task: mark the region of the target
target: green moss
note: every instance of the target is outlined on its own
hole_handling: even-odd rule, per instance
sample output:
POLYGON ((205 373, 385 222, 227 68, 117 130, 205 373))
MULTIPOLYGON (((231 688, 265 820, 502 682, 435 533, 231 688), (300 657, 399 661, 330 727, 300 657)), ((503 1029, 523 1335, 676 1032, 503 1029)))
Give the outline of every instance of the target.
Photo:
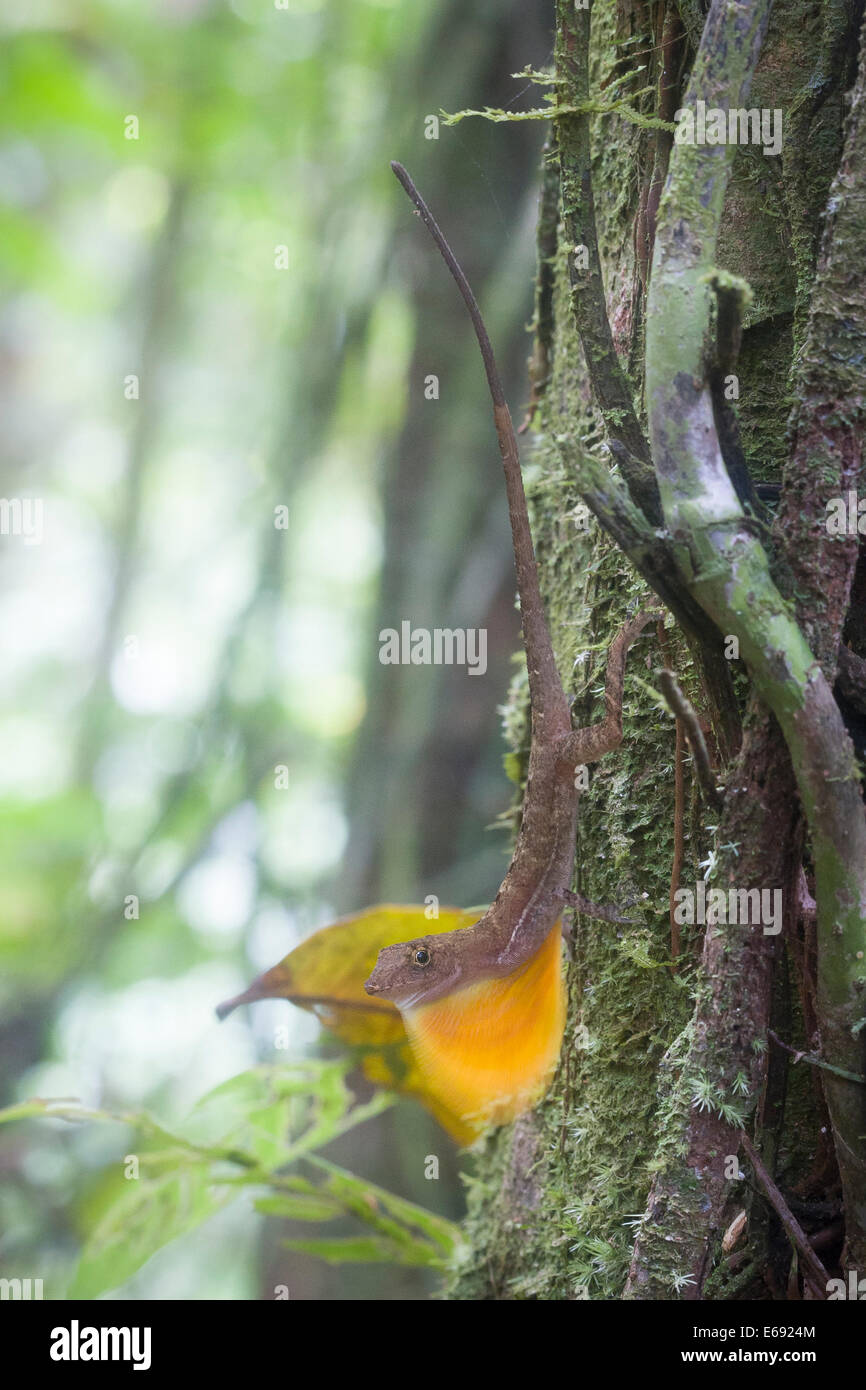
MULTIPOLYGON (((580 800, 577 890, 598 902, 635 901, 629 910, 640 924, 615 926, 584 918, 575 926, 567 1038, 574 1040, 546 1101, 536 1114, 538 1203, 530 1221, 516 1227, 501 1209, 501 1190, 509 1172, 516 1126, 489 1136, 472 1160, 466 1228, 471 1252, 451 1283, 451 1295, 462 1299, 492 1296, 526 1298, 573 1298, 584 1288, 591 1298, 618 1298, 625 1281, 633 1234, 626 1223, 643 1208, 657 1141, 657 1082, 661 1057, 691 1015, 690 971, 673 977, 666 965, 670 954, 668 899, 673 846, 674 723, 631 676, 651 677, 644 662, 661 665, 655 633, 643 637, 632 651, 625 681, 623 746, 591 769, 591 786, 580 800)), ((603 716, 601 693, 607 644, 624 619, 647 595, 646 587, 592 519, 586 532, 576 529, 572 516, 579 497, 552 436, 564 425, 586 441, 598 435, 570 328, 566 268, 560 251, 552 373, 528 487, 537 552, 560 670, 575 696, 575 721, 583 725, 603 716)), ((512 748, 525 758, 528 742, 525 675, 514 679, 504 721, 512 748)), ((684 882, 693 881, 704 848, 688 838, 684 882)), ((685 645, 671 633, 675 663, 689 685, 685 645)), ((687 937, 685 951, 698 949, 687 937)))
POLYGON ((740 397, 736 404, 744 455, 753 479, 764 481, 780 481, 787 452, 786 429, 792 403, 786 384, 793 351, 793 321, 790 313, 759 323, 745 330, 737 370, 740 386, 740 397))
MULTIPOLYGON (((615 926, 582 918, 575 926, 569 981, 570 1006, 562 1063, 546 1100, 533 1115, 486 1137, 469 1162, 467 1250, 447 1292, 457 1298, 619 1299, 654 1172, 681 1172, 680 1186, 666 1199, 687 1224, 701 1194, 695 1177, 682 1167, 687 1116, 694 1090, 682 1082, 684 1062, 701 1052, 700 1082, 735 1121, 753 1101, 709 1039, 697 1049, 692 1023, 701 928, 684 928, 684 969, 671 975, 668 899, 673 847, 674 725, 634 677, 653 683, 650 667, 661 664, 655 635, 645 635, 632 652, 626 677, 622 747, 594 767, 579 813, 577 890, 600 903, 631 899, 636 925, 615 926)), ((642 583, 593 519, 585 533, 571 519, 579 497, 566 460, 575 449, 598 447, 605 433, 590 402, 587 375, 572 323, 565 246, 557 249, 551 364, 529 486, 536 546, 560 670, 575 695, 575 721, 583 725, 599 717, 605 649, 627 612, 646 595, 642 583)), ((741 392, 737 406, 744 449, 755 478, 774 479, 780 476, 790 404, 787 381, 794 347, 793 314, 804 265, 794 263, 778 163, 739 151, 726 201, 718 266, 748 280, 756 298, 748 314, 738 369, 741 392)), ((640 179, 651 159, 651 135, 615 118, 594 125, 592 147, 599 247, 612 327, 632 372, 642 357, 642 326, 635 289, 634 222, 640 179)), ((800 3, 774 18, 753 97, 756 105, 784 105, 768 92, 799 92, 813 47, 819 7, 800 3)), ((593 0, 591 66, 593 87, 612 74, 625 35, 641 50, 647 42, 615 0, 593 0)), ((817 1128, 810 1080, 797 1073, 780 1153, 785 1170, 799 1177, 808 1165, 817 1128)), ((838 147, 833 112, 802 177, 815 223, 838 147)), ((525 675, 514 679, 504 720, 512 770, 525 770, 528 735, 525 675)), ((653 1277, 658 1296, 678 1297, 688 1276, 675 1244, 659 1240, 653 1277)), ((713 837, 694 806, 687 821, 683 885, 695 883, 713 837)), ((713 1296, 740 1297, 755 1283, 755 1258, 732 1275, 720 1268, 713 1296)), ((697 707, 701 700, 683 641, 670 633, 674 667, 697 707)), ((731 1010, 737 1010, 737 980, 726 982, 731 1010)), ((642 383, 632 375, 639 405, 642 383)))

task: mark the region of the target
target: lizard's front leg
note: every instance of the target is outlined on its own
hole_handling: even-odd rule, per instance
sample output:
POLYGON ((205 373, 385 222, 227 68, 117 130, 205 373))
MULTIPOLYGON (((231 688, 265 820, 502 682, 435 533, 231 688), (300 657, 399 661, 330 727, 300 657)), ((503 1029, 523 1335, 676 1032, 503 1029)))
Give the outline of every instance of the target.
POLYGON ((661 612, 657 607, 642 612, 624 625, 611 644, 608 655, 605 685, 605 716, 603 721, 585 728, 571 731, 562 738, 558 752, 558 764, 572 770, 579 765, 595 761, 619 746, 622 740, 622 699, 626 658, 629 648, 650 621, 658 618, 661 612))

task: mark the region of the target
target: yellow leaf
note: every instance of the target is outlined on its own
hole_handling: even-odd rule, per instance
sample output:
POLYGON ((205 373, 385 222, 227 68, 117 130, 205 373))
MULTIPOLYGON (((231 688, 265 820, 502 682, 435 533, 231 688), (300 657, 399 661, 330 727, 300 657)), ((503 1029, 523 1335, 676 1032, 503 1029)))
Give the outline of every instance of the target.
POLYGON ((473 925, 484 909, 439 908, 439 918, 427 919, 424 906, 383 904, 344 918, 312 934, 274 967, 262 974, 241 994, 219 1006, 217 1013, 222 1019, 240 1005, 268 998, 284 998, 316 1014, 324 1026, 343 1042, 362 1049, 360 1060, 363 1072, 371 1082, 420 1100, 461 1144, 469 1143, 478 1132, 429 1092, 413 1056, 400 1013, 390 1001, 368 997, 363 987, 382 948, 423 935, 444 933, 473 925))

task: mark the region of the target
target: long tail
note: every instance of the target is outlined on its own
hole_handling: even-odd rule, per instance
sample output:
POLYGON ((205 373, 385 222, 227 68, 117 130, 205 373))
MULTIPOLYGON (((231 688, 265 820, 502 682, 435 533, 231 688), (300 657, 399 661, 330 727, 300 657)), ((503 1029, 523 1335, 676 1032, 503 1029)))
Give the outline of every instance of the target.
POLYGON ((568 705, 559 678, 541 596, 515 432, 492 347, 478 304, 466 277, 446 239, 407 171, 399 162, 392 161, 391 168, 416 208, 437 246, 466 304, 478 341, 492 399, 494 419, 504 470, 512 534, 533 714, 540 719, 568 720, 568 705))

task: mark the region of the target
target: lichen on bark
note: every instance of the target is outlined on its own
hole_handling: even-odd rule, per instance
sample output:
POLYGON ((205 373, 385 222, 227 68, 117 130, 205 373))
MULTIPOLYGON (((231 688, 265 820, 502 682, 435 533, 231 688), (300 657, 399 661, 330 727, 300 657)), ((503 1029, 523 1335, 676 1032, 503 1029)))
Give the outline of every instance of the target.
MULTIPOLYGON (((786 1100, 775 1083, 785 1066, 774 1052, 767 1081, 767 1020, 783 1016, 796 1037, 809 1018, 781 978, 782 945, 747 928, 686 929, 683 970, 669 971, 668 881, 673 847, 673 724, 634 677, 653 680, 640 663, 660 664, 653 638, 634 651, 626 689, 623 747, 597 767, 580 807, 578 889, 599 902, 636 896, 640 926, 616 928, 584 920, 576 924, 569 978, 571 1003, 561 1066, 546 1103, 511 1129, 491 1133, 471 1161, 467 1251, 447 1290, 457 1298, 619 1298, 631 1265, 630 1296, 658 1298, 693 1297, 710 1277, 713 1297, 749 1297, 765 1266, 773 1216, 745 1199, 743 1182, 726 1178, 722 1157, 737 1153, 737 1130, 725 1116, 749 1117, 767 1084, 758 1128, 792 1183, 828 1157, 817 1138, 824 1116, 820 1081, 797 1074, 786 1100), (745 1251, 714 1266, 724 1222, 739 1203, 753 1208, 745 1251), (714 1091, 721 1106, 707 1112, 692 1101, 714 1091)), ((850 31, 851 7, 803 1, 775 8, 756 70, 755 104, 796 104, 802 147, 782 172, 750 150, 736 152, 724 195, 715 265, 747 277, 755 295, 744 321, 737 408, 745 455, 757 477, 778 479, 791 448, 785 432, 814 279, 820 216, 842 148, 842 96, 851 76, 838 36, 850 31), (804 72, 820 74, 821 98, 804 111, 804 72)), ((587 362, 572 311, 571 244, 561 220, 555 260, 553 311, 531 492, 538 557, 561 672, 571 672, 580 723, 590 722, 605 646, 644 584, 602 527, 575 528, 573 509, 595 486, 622 509, 625 481, 605 487, 611 461, 602 447, 620 421, 607 402, 597 411, 590 384, 599 361, 587 362)), ((753 695, 745 710, 745 741, 729 771, 727 806, 716 840, 715 884, 780 886, 793 897, 802 836, 789 752, 778 726, 753 695)), ((600 279, 615 346, 642 426, 645 296, 634 232, 647 170, 656 168, 651 135, 616 117, 589 120, 600 279)), ((592 92, 614 75, 629 86, 628 51, 652 52, 649 11, 626 0, 593 0, 588 64, 592 92)), ((703 875, 714 833, 691 788, 684 883, 703 875)), ((689 647, 677 633, 674 646, 679 679, 706 714, 711 714, 689 647)), ((808 954, 800 919, 788 912, 785 930, 793 956, 808 954)), ((694 188, 679 190, 682 215, 701 214, 694 188)), ((694 78, 694 43, 687 37, 681 76, 694 78)), ((522 708, 526 683, 517 679, 511 699, 522 708)), ((710 283, 692 289, 692 299, 710 298, 710 283)), ((735 632, 723 607, 717 615, 724 631, 735 632)), ((695 15, 685 11, 686 35, 694 35, 695 15)), ((814 524, 814 514, 801 517, 801 536, 814 524)), ((748 687, 738 674, 741 702, 748 687)))

